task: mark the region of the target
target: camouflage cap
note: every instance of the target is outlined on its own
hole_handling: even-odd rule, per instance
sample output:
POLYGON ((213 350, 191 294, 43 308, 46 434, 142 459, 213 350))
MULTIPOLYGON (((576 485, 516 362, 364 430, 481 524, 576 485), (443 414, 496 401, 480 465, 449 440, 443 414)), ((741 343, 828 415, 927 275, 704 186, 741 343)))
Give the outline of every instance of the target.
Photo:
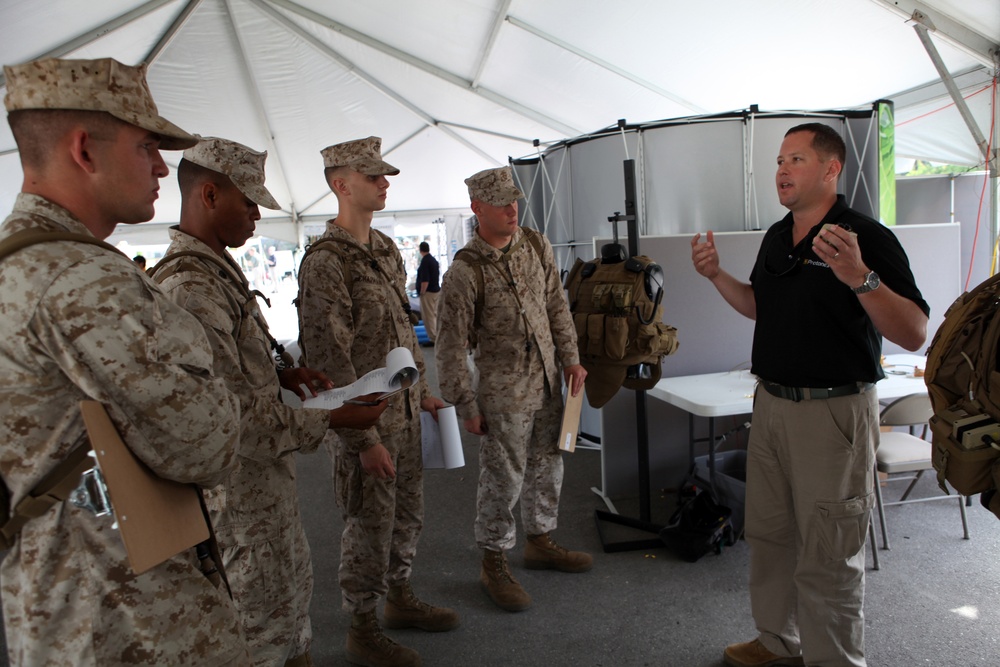
POLYGON ((8 112, 20 110, 50 109, 103 111, 125 122, 160 135, 160 147, 169 150, 181 150, 197 144, 198 139, 160 116, 147 84, 145 64, 134 67, 125 65, 111 58, 92 60, 75 60, 50 58, 4 67, 7 90, 4 102, 8 112))
POLYGON ((470 199, 481 201, 493 206, 506 206, 523 197, 523 193, 514 185, 511 168, 509 166, 499 168, 483 170, 464 180, 468 188, 470 199))
POLYGON ((330 146, 320 151, 324 161, 324 167, 331 168, 346 166, 362 174, 373 176, 384 175, 397 175, 399 170, 381 159, 381 138, 372 136, 364 139, 354 140, 330 146))
POLYGON ((280 206, 264 185, 265 177, 264 165, 268 152, 259 152, 239 143, 217 137, 203 137, 197 145, 186 150, 183 154, 184 159, 213 171, 226 175, 242 193, 255 203, 266 208, 277 210, 280 206))

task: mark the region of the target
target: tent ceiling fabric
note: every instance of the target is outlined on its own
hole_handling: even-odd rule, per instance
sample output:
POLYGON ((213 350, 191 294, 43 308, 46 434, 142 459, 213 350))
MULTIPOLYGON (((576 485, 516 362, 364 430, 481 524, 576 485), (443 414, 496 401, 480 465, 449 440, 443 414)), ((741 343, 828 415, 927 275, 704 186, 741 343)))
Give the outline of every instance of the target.
MULTIPOLYGON (((719 0, 711 4, 634 0, 611 4, 598 0, 439 0, 334 3, 322 0, 88 0, 0 0, 0 63, 17 63, 51 53, 74 58, 114 57, 131 65, 152 57, 148 79, 162 114, 191 132, 227 137, 268 151, 267 182, 283 210, 263 213, 285 221, 334 215, 337 206, 324 181, 319 150, 326 145, 374 134, 382 137, 385 159, 402 170, 389 190, 388 210, 436 215, 440 210, 468 208, 464 177, 536 151, 532 141, 551 142, 613 125, 620 117, 634 123, 759 106, 761 110, 852 108, 905 91, 906 105, 897 105, 898 155, 967 164, 983 163, 969 134, 938 81, 939 76, 908 21, 889 6, 918 7, 951 28, 995 47, 1000 41, 1000 4, 993 0, 842 0, 832 9, 828 0, 719 0)), ((931 35, 950 73, 970 72, 960 81, 985 135, 989 133, 991 72, 975 57, 940 34, 931 35)), ((22 180, 14 139, 5 123, 0 129, 0 210, 9 211, 22 180)), ((164 180, 156 221, 176 221, 180 202, 173 177, 164 180)), ((168 164, 176 165, 180 155, 165 153, 168 164)))

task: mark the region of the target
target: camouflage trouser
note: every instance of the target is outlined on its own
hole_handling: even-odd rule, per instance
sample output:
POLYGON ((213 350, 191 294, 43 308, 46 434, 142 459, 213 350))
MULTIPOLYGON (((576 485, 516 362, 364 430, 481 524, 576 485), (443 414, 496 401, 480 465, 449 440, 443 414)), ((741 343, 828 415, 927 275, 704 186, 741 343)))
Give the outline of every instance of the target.
POLYGON ((563 477, 563 461, 558 442, 561 426, 562 398, 558 395, 547 399, 541 410, 525 413, 484 413, 488 430, 481 440, 475 535, 478 547, 496 550, 509 550, 516 544, 515 522, 512 509, 520 498, 522 523, 526 532, 531 535, 548 533, 556 528, 559 499, 563 477))
POLYGON ((391 585, 408 580, 423 522, 423 472, 419 420, 410 418, 401 428, 383 434, 382 443, 389 452, 396 470, 396 479, 379 479, 364 472, 358 456, 345 456, 342 444, 338 442, 335 465, 335 487, 338 504, 342 510, 345 524, 342 536, 339 578, 343 596, 343 609, 353 613, 372 611, 391 585))
POLYGON ((230 509, 216 529, 226 572, 255 667, 283 665, 285 661, 308 651, 312 636, 309 612, 313 583, 313 577, 309 547, 301 522, 296 498, 267 509, 244 512, 230 509))

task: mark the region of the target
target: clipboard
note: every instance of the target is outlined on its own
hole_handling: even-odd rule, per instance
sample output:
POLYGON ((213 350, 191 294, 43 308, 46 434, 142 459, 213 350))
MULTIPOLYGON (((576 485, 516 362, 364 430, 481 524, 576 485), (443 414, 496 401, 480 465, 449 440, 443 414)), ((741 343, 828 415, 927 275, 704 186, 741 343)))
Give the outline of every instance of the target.
POLYGON ((584 392, 583 387, 576 396, 572 395, 571 389, 567 387, 565 404, 562 422, 561 432, 558 445, 560 450, 572 453, 575 452, 576 444, 582 411, 584 392))
POLYGON ((197 488, 192 484, 184 484, 157 476, 126 447, 101 402, 86 400, 79 404, 92 448, 109 493, 111 503, 132 569, 137 574, 141 574, 181 552, 209 539, 210 533, 197 488))

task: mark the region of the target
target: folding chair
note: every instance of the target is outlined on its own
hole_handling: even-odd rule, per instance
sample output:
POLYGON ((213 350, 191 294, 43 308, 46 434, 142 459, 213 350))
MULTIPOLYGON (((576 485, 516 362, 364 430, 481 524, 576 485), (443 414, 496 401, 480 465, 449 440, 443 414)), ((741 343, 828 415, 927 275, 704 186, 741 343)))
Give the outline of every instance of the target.
MULTIPOLYGON (((938 495, 922 498, 908 498, 924 471, 933 469, 931 443, 926 439, 929 419, 933 411, 928 394, 916 394, 897 399, 882 410, 880 417, 880 426, 909 426, 909 432, 895 431, 881 432, 874 473, 877 506, 883 539, 883 549, 890 549, 884 508, 888 506, 940 500, 957 500, 960 510, 965 539, 969 539, 969 531, 966 513, 966 497, 959 495, 938 495), (910 482, 900 499, 892 502, 883 502, 879 473, 886 473, 888 482, 903 481, 910 482), (913 435, 917 427, 922 427, 921 436, 913 435), (916 473, 908 476, 893 476, 899 473, 916 473)), ((869 532, 872 542, 875 569, 879 569, 873 527, 869 532)))

